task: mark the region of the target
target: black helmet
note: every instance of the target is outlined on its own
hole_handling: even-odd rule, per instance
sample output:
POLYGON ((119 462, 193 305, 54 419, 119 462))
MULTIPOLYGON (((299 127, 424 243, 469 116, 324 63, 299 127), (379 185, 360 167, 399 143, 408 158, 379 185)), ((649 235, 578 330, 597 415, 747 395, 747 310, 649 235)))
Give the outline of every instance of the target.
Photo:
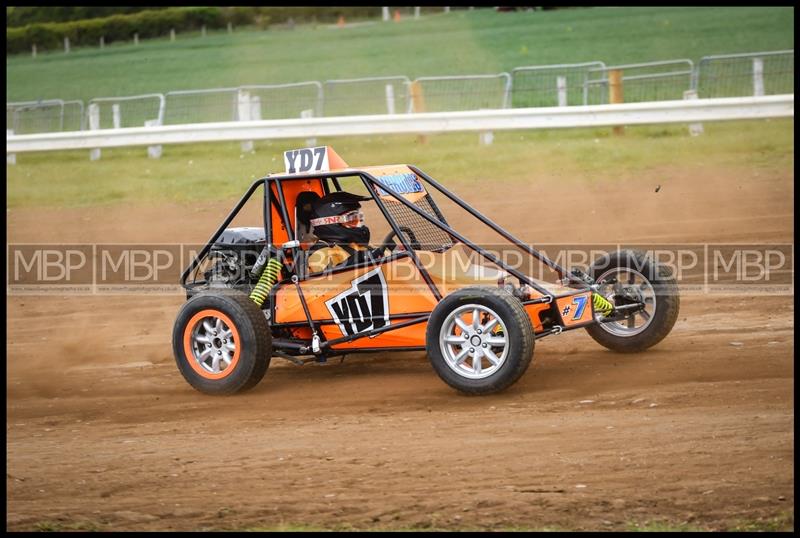
POLYGON ((313 233, 321 240, 333 243, 353 243, 367 245, 370 237, 370 229, 363 225, 363 216, 360 210, 361 206, 359 202, 372 199, 367 197, 339 191, 327 195, 313 202, 311 220, 313 227, 313 233))

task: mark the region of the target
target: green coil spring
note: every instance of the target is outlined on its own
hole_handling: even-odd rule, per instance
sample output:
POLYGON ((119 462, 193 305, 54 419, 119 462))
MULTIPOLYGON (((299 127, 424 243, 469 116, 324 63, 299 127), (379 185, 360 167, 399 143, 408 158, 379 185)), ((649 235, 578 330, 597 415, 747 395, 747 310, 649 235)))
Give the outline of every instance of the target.
POLYGON ((608 316, 614 309, 613 305, 606 299, 601 295, 597 293, 593 293, 593 303, 595 311, 600 313, 604 316, 608 316))
POLYGON ((271 258, 262 272, 256 285, 249 296, 258 306, 262 306, 264 302, 267 298, 272 287, 279 278, 282 265, 276 258, 271 258))

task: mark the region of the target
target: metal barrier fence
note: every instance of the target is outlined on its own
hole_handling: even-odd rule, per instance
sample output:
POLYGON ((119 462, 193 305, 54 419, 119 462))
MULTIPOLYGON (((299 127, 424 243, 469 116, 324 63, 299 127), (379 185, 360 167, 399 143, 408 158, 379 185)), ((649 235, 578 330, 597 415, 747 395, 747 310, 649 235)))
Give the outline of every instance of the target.
POLYGON ((512 108, 581 105, 586 104, 588 87, 587 83, 591 69, 605 69, 605 64, 599 61, 574 64, 569 64, 519 67, 512 70, 512 108))
MULTIPOLYGON (((239 100, 242 101, 245 96, 242 92, 246 92, 253 100, 253 111, 250 119, 287 119, 300 117, 304 114, 318 117, 322 115, 322 101, 323 95, 322 84, 313 80, 312 82, 308 82, 274 85, 257 85, 243 86, 239 88, 240 93, 239 100)), ((243 116, 239 113, 239 119, 243 116)))
POLYGON ((250 85, 233 88, 179 91, 168 92, 165 96, 166 104, 165 125, 265 119, 286 119, 310 116, 320 116, 322 112, 322 85, 315 81, 274 85, 250 85))
POLYGON ((410 105, 409 89, 410 81, 408 77, 402 76, 391 76, 389 77, 377 77, 350 79, 328 80, 324 82, 324 115, 328 117, 355 115, 385 114, 406 113, 410 105))
POLYGON ((247 120, 450 111, 605 104, 609 102, 609 74, 618 70, 622 78, 622 100, 626 103, 683 99, 685 91, 692 89, 700 98, 751 96, 794 93, 793 50, 756 53, 704 56, 696 66, 688 59, 610 66, 598 61, 575 64, 518 67, 507 73, 488 75, 421 77, 412 82, 405 76, 379 77, 302 82, 298 83, 181 91, 125 97, 92 99, 89 103, 97 125, 89 125, 90 114, 81 101, 49 100, 7 103, 7 130, 19 134, 140 126, 144 123, 166 125, 247 120))
POLYGON ((597 104, 607 104, 609 100, 609 73, 619 70, 622 74, 622 86, 624 94, 624 102, 643 102, 682 99, 685 91, 691 88, 692 75, 694 71, 693 61, 686 59, 631 64, 590 69, 585 95, 584 105, 597 104))
POLYGON ((507 72, 491 75, 451 76, 433 77, 421 77, 414 80, 410 85, 411 100, 409 112, 439 112, 471 110, 507 108, 509 104, 511 77, 507 72))
POLYGON ((178 91, 173 91, 165 93, 165 109, 164 124, 169 125, 179 124, 234 121, 238 119, 238 88, 225 88, 221 89, 213 89, 178 91))
POLYGON ((692 89, 697 91, 699 97, 722 97, 751 95, 755 96, 794 93, 794 57, 793 50, 757 53, 704 56, 699 62, 692 81, 692 89))
POLYGON ((17 134, 27 134, 48 132, 83 130, 85 119, 83 102, 78 100, 68 101, 54 99, 49 100, 7 103, 7 129, 17 134))
POLYGON ((145 126, 146 123, 155 121, 157 125, 163 124, 165 108, 165 97, 161 94, 146 94, 142 95, 112 98, 96 98, 89 101, 88 114, 88 129, 106 129, 145 126))

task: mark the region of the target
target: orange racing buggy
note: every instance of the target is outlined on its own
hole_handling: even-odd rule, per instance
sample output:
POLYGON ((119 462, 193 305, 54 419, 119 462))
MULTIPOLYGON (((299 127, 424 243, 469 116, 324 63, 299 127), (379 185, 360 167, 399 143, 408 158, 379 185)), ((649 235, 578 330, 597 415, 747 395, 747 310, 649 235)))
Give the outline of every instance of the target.
POLYGON ((269 175, 255 181, 180 277, 188 299, 179 312, 173 329, 173 350, 179 370, 192 387, 207 394, 233 394, 253 387, 263 378, 273 356, 301 364, 361 352, 425 350, 435 371, 448 385, 466 394, 488 394, 506 389, 522 376, 532 360, 535 339, 582 327, 601 345, 619 352, 639 352, 660 342, 671 331, 680 309, 677 283, 670 273, 640 251, 618 250, 599 258, 586 270, 566 269, 501 228, 419 169, 409 164, 351 168, 328 146, 284 152, 286 173, 269 175), (356 198, 345 196, 342 184, 348 181, 365 194, 357 200, 372 202, 388 228, 379 245, 341 262, 310 270, 309 260, 322 245, 313 232, 331 224, 356 227, 363 218, 360 212, 312 218, 321 201, 334 200, 329 206, 356 198), (531 258, 557 277, 554 283, 530 276, 532 272, 508 261, 505 249, 496 250, 477 244, 452 227, 431 195, 431 189, 503 240, 507 247, 531 258), (228 227, 258 189, 262 190, 263 225, 255 227, 228 227))

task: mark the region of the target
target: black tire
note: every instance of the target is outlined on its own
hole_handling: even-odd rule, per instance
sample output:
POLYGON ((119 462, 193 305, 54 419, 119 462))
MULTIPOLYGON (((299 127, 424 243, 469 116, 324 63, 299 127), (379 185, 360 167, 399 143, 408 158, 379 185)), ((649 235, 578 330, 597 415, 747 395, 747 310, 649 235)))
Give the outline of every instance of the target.
MULTIPOLYGON (((178 369, 189 384, 200 392, 212 395, 229 395, 248 390, 258 384, 265 375, 271 359, 271 333, 264 314, 246 294, 235 290, 218 290, 199 293, 186 302, 179 311, 173 330, 173 350, 178 369), (205 327, 200 326, 204 320, 211 320, 217 318, 227 325, 229 320, 232 327, 227 328, 231 335, 239 336, 237 342, 235 336, 232 340, 235 349, 230 365, 216 374, 204 367, 209 365, 204 360, 203 365, 196 357, 196 343, 193 338, 195 328, 202 333, 201 337, 205 338, 205 327)), ((215 337, 212 352, 217 349, 226 352, 221 340, 215 337)))
POLYGON ((619 268, 636 270, 652 287, 654 293, 655 309, 649 324, 640 333, 625 336, 608 332, 616 326, 599 323, 587 327, 587 331, 593 339, 608 349, 623 353, 631 353, 643 351, 655 345, 664 339, 674 326, 679 313, 680 299, 676 280, 665 266, 656 264, 641 251, 633 250, 620 250, 612 253, 598 260, 590 267, 589 274, 596 280, 608 272, 619 268))
MULTIPOLYGON (((447 296, 434 308, 429 320, 426 333, 426 345, 428 357, 434 369, 443 381, 456 390, 469 395, 481 395, 499 392, 509 387, 523 375, 532 361, 535 339, 530 319, 521 302, 509 292, 501 288, 483 287, 469 287, 458 290, 447 296), (480 379, 472 379, 464 376, 478 374, 462 371, 457 360, 452 367, 445 357, 445 353, 452 359, 453 350, 442 343, 445 322, 450 326, 455 320, 449 320, 450 315, 464 308, 464 312, 469 311, 468 305, 479 305, 494 312, 505 327, 508 334, 500 332, 494 334, 505 339, 504 349, 508 347, 503 360, 497 368, 487 357, 475 359, 469 356, 469 349, 486 348, 482 343, 471 348, 468 344, 466 352, 462 344, 461 350, 468 354, 462 362, 470 361, 469 368, 473 370, 485 360, 488 366, 487 373, 496 368, 494 372, 480 379), (454 368, 458 368, 461 373, 457 372, 454 368)), ((489 332, 497 331, 502 324, 498 323, 489 332)), ((488 350, 493 352, 499 349, 488 344, 488 350)), ((460 338, 464 331, 457 335, 452 338, 460 338)), ((469 365, 464 364, 463 370, 469 365)))

